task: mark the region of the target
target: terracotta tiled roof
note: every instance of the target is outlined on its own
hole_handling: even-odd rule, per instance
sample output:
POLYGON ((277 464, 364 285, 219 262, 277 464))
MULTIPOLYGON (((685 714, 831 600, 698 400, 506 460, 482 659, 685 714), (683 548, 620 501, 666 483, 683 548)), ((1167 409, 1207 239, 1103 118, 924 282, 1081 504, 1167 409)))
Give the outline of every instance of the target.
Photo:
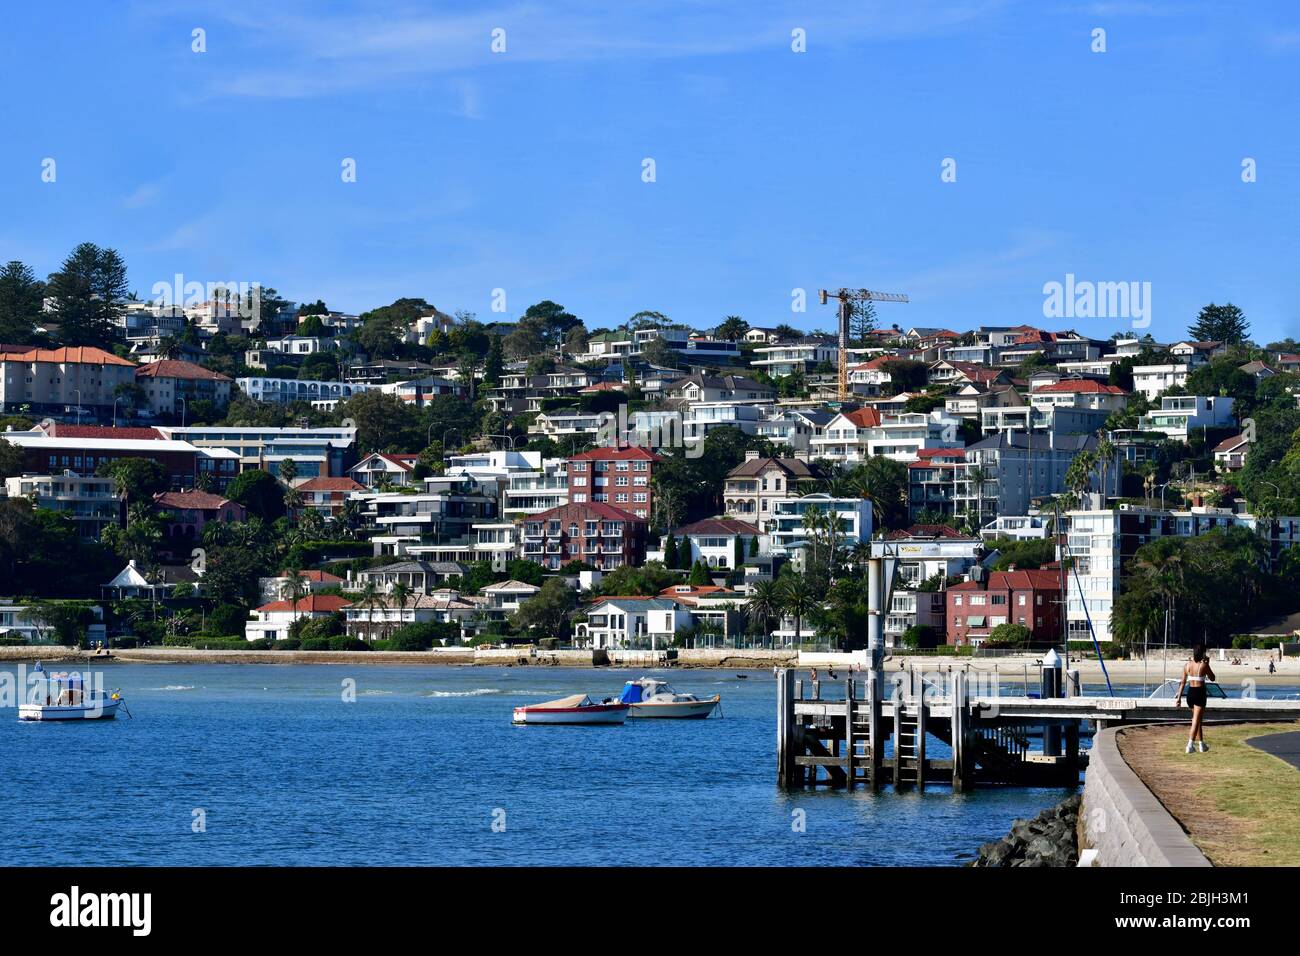
POLYGON ((1066 379, 1060 381, 1039 386, 1033 390, 1035 394, 1044 393, 1076 393, 1099 394, 1114 394, 1123 395, 1128 394, 1123 388, 1103 383, 1090 379, 1066 379))
POLYGON ((698 521, 677 530, 677 535, 744 535, 753 536, 759 534, 759 530, 749 523, 735 519, 726 519, 711 518, 698 521))
POLYGON ((135 363, 95 347, 63 347, 55 349, 28 348, 24 351, 11 351, 7 349, 0 351, 0 362, 13 361, 30 363, 35 362, 106 365, 134 367, 135 363))
POLYGON ((295 486, 295 490, 300 492, 353 491, 362 491, 366 490, 362 485, 347 477, 317 477, 295 486))
POLYGON ((1035 590, 1059 590, 1061 585, 1059 573, 1045 568, 1012 571, 990 572, 984 582, 964 582, 949 587, 948 591, 988 591, 1037 589, 1035 590))
POLYGON ((167 492, 155 495, 154 500, 159 507, 169 508, 203 510, 214 510, 233 502, 223 496, 198 490, 179 492, 167 492))
POLYGON ((168 378, 192 380, 204 380, 222 382, 233 382, 230 377, 192 362, 165 359, 139 366, 135 373, 137 377, 150 378, 168 378))
POLYGON ((58 423, 52 423, 43 428, 50 437, 69 438, 95 438, 129 440, 164 440, 164 435, 155 428, 141 427, 114 427, 83 425, 73 425, 58 423))
POLYGON ((609 504, 594 502, 586 503, 571 503, 529 516, 522 520, 529 523, 548 520, 553 518, 562 519, 570 514, 592 514, 605 519, 645 524, 645 519, 641 518, 636 515, 609 504))
POLYGON ((645 448, 637 446, 628 446, 619 448, 604 447, 593 449, 573 456, 568 460, 633 460, 662 461, 661 457, 645 448))
MULTIPOLYGON (((308 581, 314 583, 331 584, 342 583, 344 579, 331 573, 319 570, 303 570, 298 572, 299 576, 308 581)), ((284 579, 292 577, 293 573, 290 569, 283 569, 277 577, 284 579)))
POLYGON ((861 408, 844 414, 844 417, 856 426, 860 428, 875 427, 881 425, 881 417, 879 411, 873 408, 861 408))
POLYGON ((821 478, 820 470, 799 459, 791 458, 770 458, 760 457, 747 460, 738 465, 729 472, 727 477, 748 477, 757 476, 772 467, 779 468, 789 475, 796 478, 821 478))
POLYGON ((296 603, 287 600, 272 602, 255 609, 260 612, 292 611, 312 613, 334 613, 350 605, 350 602, 338 595, 313 595, 299 599, 296 603))

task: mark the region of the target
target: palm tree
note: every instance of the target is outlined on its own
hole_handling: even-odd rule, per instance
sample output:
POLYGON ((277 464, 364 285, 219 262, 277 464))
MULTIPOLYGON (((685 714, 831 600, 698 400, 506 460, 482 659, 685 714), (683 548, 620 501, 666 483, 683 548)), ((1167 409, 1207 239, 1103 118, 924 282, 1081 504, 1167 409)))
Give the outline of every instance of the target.
POLYGON ((760 581, 751 588, 747 608, 752 622, 770 635, 772 621, 780 618, 783 608, 783 598, 779 585, 774 581, 760 581))
POLYGON ((372 644, 374 640, 374 616, 375 608, 380 605, 382 599, 378 589, 373 580, 368 579, 360 590, 356 603, 367 610, 367 625, 366 632, 367 638, 372 644))
POLYGON ((795 618, 795 637, 794 641, 796 646, 801 643, 803 618, 818 605, 817 597, 806 578, 801 575, 788 575, 781 585, 782 609, 795 618))
MULTIPOLYGON (((310 585, 306 577, 298 567, 292 567, 287 571, 288 577, 286 588, 291 602, 292 614, 291 619, 295 625, 299 620, 299 602, 310 594, 310 585)), ((290 631, 294 630, 293 624, 290 631)))
MULTIPOLYGON (((401 624, 405 606, 412 593, 411 586, 399 582, 392 585, 389 594, 389 606, 395 604, 398 610, 398 623, 401 624)), ((386 628, 385 639, 391 637, 391 629, 386 628)))

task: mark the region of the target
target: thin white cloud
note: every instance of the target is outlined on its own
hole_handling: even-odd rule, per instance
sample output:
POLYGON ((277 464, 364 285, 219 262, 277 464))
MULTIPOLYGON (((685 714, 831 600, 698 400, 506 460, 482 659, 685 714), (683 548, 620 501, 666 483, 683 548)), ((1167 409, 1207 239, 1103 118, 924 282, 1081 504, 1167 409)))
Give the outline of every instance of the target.
POLYGON ((805 29, 809 51, 940 32, 975 22, 1004 7, 1008 0, 966 0, 958 3, 920 0, 905 4, 880 2, 824 3, 813 10, 774 0, 747 3, 697 2, 668 7, 635 0, 614 5, 575 0, 563 3, 513 3, 465 14, 437 14, 399 4, 359 7, 356 12, 331 13, 292 5, 270 9, 241 0, 232 0, 200 16, 215 21, 209 32, 209 50, 230 47, 208 85, 210 95, 258 98, 302 98, 383 87, 435 76, 534 63, 569 63, 616 59, 721 56, 761 49, 788 51, 794 27, 805 29), (492 52, 492 30, 505 29, 505 52, 492 52))

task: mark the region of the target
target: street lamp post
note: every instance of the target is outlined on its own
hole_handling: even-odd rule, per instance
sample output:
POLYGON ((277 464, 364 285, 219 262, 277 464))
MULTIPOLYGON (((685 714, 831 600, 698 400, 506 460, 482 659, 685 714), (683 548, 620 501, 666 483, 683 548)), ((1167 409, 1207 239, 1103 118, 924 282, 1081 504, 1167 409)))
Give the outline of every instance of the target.
POLYGON ((81 389, 74 389, 77 399, 76 414, 77 412, 77 424, 80 425, 81 405, 81 389))
POLYGON ((181 402, 182 408, 182 420, 181 424, 183 429, 185 427, 186 411, 187 413, 186 401, 183 396, 178 396, 179 401, 181 402))
POLYGON ((114 399, 112 418, 112 426, 116 429, 116 411, 117 405, 120 400, 120 396, 114 399))

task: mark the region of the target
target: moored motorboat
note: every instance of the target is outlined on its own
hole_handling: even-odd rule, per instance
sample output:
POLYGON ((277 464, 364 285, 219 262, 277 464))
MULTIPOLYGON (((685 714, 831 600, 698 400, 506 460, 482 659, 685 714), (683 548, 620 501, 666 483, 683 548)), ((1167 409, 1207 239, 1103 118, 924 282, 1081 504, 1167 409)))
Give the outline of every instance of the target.
POLYGON ((626 683, 620 700, 630 706, 629 716, 633 718, 655 718, 698 719, 707 718, 720 703, 720 694, 705 699, 692 694, 676 692, 666 681, 650 678, 640 678, 626 683))
POLYGON ((598 703, 593 701, 584 693, 538 704, 516 707, 513 712, 513 722, 517 724, 576 725, 600 725, 623 724, 628 716, 629 706, 621 701, 608 700, 598 703))
POLYGON ((102 690, 86 688, 82 676, 74 674, 52 674, 42 680, 36 689, 31 701, 19 704, 19 721, 89 720, 104 719, 114 719, 123 701, 118 693, 107 694, 102 690))

